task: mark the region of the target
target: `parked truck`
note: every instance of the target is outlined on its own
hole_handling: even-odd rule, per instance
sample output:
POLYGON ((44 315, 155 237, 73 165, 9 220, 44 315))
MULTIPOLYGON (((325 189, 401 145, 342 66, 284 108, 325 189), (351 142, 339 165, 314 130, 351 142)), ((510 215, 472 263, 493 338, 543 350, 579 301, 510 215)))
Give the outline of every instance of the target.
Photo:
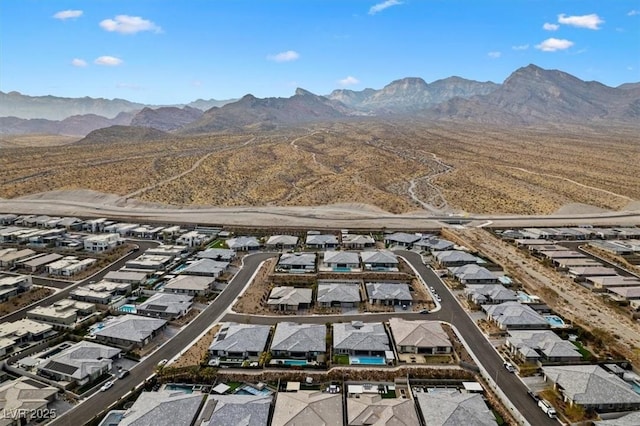
POLYGON ((554 407, 547 401, 543 399, 538 400, 538 405, 542 410, 544 412, 552 419, 556 418, 556 412, 554 407))

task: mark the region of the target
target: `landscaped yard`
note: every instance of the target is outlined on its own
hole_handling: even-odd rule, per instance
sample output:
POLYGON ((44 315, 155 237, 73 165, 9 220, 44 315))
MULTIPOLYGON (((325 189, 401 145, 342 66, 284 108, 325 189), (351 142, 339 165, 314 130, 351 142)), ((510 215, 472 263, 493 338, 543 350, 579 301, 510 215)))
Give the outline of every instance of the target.
POLYGON ((334 364, 341 365, 349 365, 349 356, 345 354, 336 354, 338 355, 334 355, 333 360, 334 364))
POLYGON ((572 342, 577 348, 580 353, 585 361, 589 361, 593 359, 594 357, 592 353, 582 345, 582 343, 578 341, 573 341, 575 342, 572 342))
POLYGON ((225 248, 225 244, 224 240, 220 239, 217 239, 215 240, 206 247, 208 248, 225 248))

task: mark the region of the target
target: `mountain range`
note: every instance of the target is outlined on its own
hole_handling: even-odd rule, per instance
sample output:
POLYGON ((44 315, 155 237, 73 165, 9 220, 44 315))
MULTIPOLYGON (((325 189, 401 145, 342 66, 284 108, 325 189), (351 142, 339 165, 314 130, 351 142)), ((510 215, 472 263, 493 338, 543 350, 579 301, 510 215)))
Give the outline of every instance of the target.
POLYGON ((614 88, 592 81, 584 81, 560 70, 545 70, 533 64, 514 71, 502 84, 482 82, 453 77, 426 83, 423 79, 414 77, 397 80, 378 90, 368 88, 361 91, 336 90, 326 96, 316 95, 303 89, 297 89, 290 98, 257 98, 249 94, 236 101, 198 100, 187 105, 163 107, 151 107, 119 99, 110 100, 86 98, 28 97, 15 92, 0 93, 0 134, 45 133, 78 135, 83 136, 94 130, 114 125, 152 128, 164 132, 187 134, 252 130, 267 130, 317 121, 328 121, 363 116, 411 116, 419 119, 475 122, 505 125, 533 125, 551 122, 557 123, 616 122, 635 124, 640 122, 640 83, 627 83, 614 88), (106 115, 95 114, 99 110, 106 115), (35 119, 34 114, 43 115, 35 119))

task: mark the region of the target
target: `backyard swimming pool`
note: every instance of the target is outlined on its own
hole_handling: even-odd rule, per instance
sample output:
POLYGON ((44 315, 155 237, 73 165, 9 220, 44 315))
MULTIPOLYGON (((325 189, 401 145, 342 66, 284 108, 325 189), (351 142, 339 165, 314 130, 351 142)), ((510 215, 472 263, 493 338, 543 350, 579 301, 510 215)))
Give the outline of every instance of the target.
POLYGON ((386 361, 384 357, 376 356, 349 356, 349 363, 352 365, 385 365, 386 361))
POLYGON ((193 385, 185 385, 173 384, 169 384, 164 388, 167 390, 171 390, 185 392, 183 393, 189 394, 193 393, 193 385))
POLYGON ((118 308, 119 311, 127 313, 133 314, 137 313, 137 310, 135 306, 136 305, 126 304, 118 308))
POLYGON ((564 322, 559 316, 555 315, 548 315, 544 316, 545 320, 550 324, 552 328, 554 327, 556 328, 565 327, 565 323, 564 322))
POLYGON ((532 298, 526 293, 522 291, 517 291, 517 296, 520 302, 525 303, 529 303, 533 302, 532 298))
POLYGON ((242 395, 255 395, 259 396, 264 395, 271 395, 273 391, 271 391, 265 387, 265 388, 261 389, 261 390, 249 385, 245 385, 236 390, 235 394, 242 395))

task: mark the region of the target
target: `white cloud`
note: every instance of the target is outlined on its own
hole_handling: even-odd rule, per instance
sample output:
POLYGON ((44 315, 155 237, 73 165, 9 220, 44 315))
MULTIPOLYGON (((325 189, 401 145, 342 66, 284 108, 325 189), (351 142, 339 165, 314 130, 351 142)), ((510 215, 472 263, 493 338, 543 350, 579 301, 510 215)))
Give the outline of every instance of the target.
POLYGON ((373 15, 386 9, 393 6, 400 5, 402 4, 402 2, 398 0, 386 0, 386 1, 376 4, 370 8, 368 13, 369 15, 373 15))
POLYGON ((640 14, 640 11, 636 10, 630 10, 627 14, 627 16, 635 16, 640 14))
POLYGON ((560 26, 558 24, 548 23, 544 23, 543 25, 543 29, 549 31, 554 31, 558 30, 560 26))
POLYGON ((512 46, 512 49, 518 51, 527 50, 529 48, 529 44, 523 44, 525 45, 520 45, 512 46))
POLYGON ((359 84, 360 82, 358 79, 352 76, 347 76, 347 77, 338 81, 338 83, 342 86, 347 86, 359 84))
POLYGON ((267 56, 267 59, 272 61, 279 62, 289 62, 297 60, 300 56, 298 52, 292 50, 288 50, 288 51, 281 52, 276 54, 267 56))
POLYGON ((81 16, 82 16, 83 12, 82 10, 63 10, 65 11, 60 11, 54 14, 53 18, 57 19, 62 20, 77 18, 81 16))
POLYGON ((74 58, 71 62, 72 65, 76 67, 85 67, 87 66, 87 62, 85 60, 77 58, 74 58))
POLYGON ((152 31, 158 33, 163 30, 153 22, 140 17, 124 15, 118 15, 113 19, 106 19, 100 22, 100 27, 109 32, 117 32, 123 34, 134 34, 143 31, 152 31))
POLYGON ((117 66, 122 64, 123 63, 122 59, 116 57, 110 56, 100 56, 93 62, 98 65, 111 66, 117 66))
POLYGON ((492 51, 487 53, 490 58, 496 59, 501 57, 502 53, 499 51, 492 51))
POLYGON ((564 39, 548 38, 539 44, 535 46, 535 48, 546 52, 552 52, 560 50, 564 50, 569 48, 575 44, 571 41, 564 39))
POLYGON ((558 23, 572 26, 581 28, 585 28, 594 30, 598 30, 600 29, 599 25, 605 22, 597 14, 593 14, 577 16, 567 16, 564 14, 559 14, 558 17, 558 23))

